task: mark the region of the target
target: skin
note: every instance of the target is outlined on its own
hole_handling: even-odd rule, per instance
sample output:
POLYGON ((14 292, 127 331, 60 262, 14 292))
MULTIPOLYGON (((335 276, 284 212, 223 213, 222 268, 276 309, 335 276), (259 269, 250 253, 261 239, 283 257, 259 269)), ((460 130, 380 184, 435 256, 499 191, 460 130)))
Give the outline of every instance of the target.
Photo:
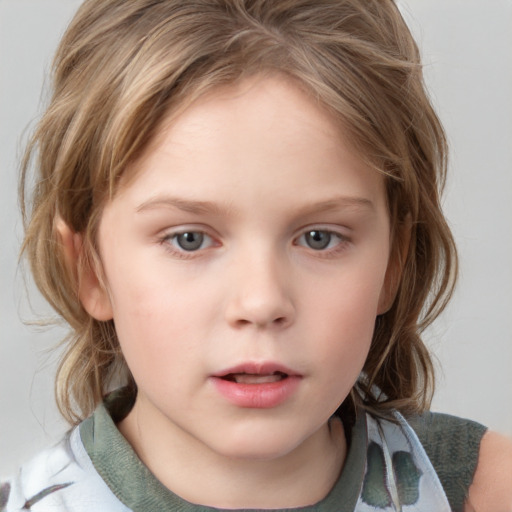
POLYGON ((481 444, 478 463, 465 508, 465 512, 512 512, 512 440, 496 432, 490 431, 483 436, 481 444))
MULTIPOLYGON (((91 270, 82 269, 80 298, 87 311, 98 320, 114 319, 122 351, 139 388, 135 406, 118 427, 142 460, 163 484, 190 502, 222 508, 277 508, 305 506, 320 501, 332 488, 342 468, 346 453, 346 442, 341 422, 329 420, 358 378, 369 349, 376 316, 391 307, 397 281, 396 263, 390 260, 390 229, 382 176, 366 166, 352 150, 340 126, 293 83, 280 76, 252 78, 203 97, 164 126, 141 159, 134 164, 113 200, 105 206, 99 229, 99 243, 106 289, 91 270), (273 408, 240 407, 225 399, 212 383, 212 375, 244 362, 270 362, 282 364, 300 375, 300 384, 288 399, 273 408), (205 234, 201 246, 187 251, 181 245, 184 232, 205 234), (314 230, 331 239, 326 248, 311 247, 309 234, 314 230)), ((498 511, 510 508, 489 508, 489 503, 503 503, 511 494, 507 474, 512 474, 512 458, 502 458, 505 441, 491 433, 484 437, 478 467, 467 510, 498 511), (496 486, 496 462, 500 459, 501 491, 496 486), (491 502, 496 493, 501 502, 491 502)), ((58 225, 71 266, 75 264, 82 243, 61 221, 58 225)))
POLYGON ((220 507, 290 507, 315 503, 324 497, 337 479, 345 457, 346 445, 342 425, 328 421, 355 383, 368 353, 376 316, 388 308, 389 296, 386 278, 390 248, 390 229, 382 177, 353 154, 338 124, 295 85, 281 77, 256 77, 234 86, 216 91, 198 101, 163 128, 146 154, 131 170, 135 174, 104 209, 99 229, 99 246, 108 290, 104 290, 93 276, 83 276, 80 297, 88 312, 98 319, 114 319, 123 353, 138 385, 137 403, 119 428, 148 467, 165 485, 189 501, 220 507), (275 407, 260 409, 234 406, 212 386, 211 375, 244 362, 272 362, 282 364, 300 375, 300 383, 290 398, 275 407), (206 240, 199 250, 187 252, 178 246, 177 232, 203 232, 206 240), (321 251, 308 245, 307 234, 316 229, 331 242, 321 251))

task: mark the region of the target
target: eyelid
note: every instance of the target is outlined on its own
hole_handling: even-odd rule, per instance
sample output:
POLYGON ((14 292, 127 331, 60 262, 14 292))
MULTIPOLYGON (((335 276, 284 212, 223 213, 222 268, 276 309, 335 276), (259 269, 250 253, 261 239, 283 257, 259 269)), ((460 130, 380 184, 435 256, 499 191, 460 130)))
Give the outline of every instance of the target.
POLYGON ((312 224, 304 226, 297 230, 297 234, 294 239, 296 239, 300 236, 312 231, 320 231, 330 233, 338 236, 343 239, 348 240, 350 239, 350 233, 353 231, 349 227, 337 225, 327 224, 323 224, 312 224))
POLYGON ((343 231, 350 231, 349 228, 334 227, 331 225, 311 225, 306 227, 303 227, 293 241, 294 245, 307 249, 320 256, 334 255, 338 252, 346 248, 347 244, 351 243, 351 238, 343 231), (313 231, 317 231, 327 233, 336 237, 338 241, 334 247, 327 247, 323 249, 315 249, 305 244, 298 243, 300 239, 313 231))
POLYGON ((196 257, 204 251, 213 247, 217 247, 221 245, 216 236, 211 233, 211 230, 203 226, 193 225, 182 225, 166 229, 158 238, 158 242, 169 252, 181 258, 189 258, 196 257), (205 247, 201 247, 196 250, 187 251, 187 250, 176 246, 173 242, 179 235, 185 234, 186 233, 199 233, 210 240, 209 244, 205 247))
MULTIPOLYGON (((219 236, 212 233, 208 227, 201 225, 179 225, 165 230, 158 237, 158 242, 169 252, 173 255, 182 259, 198 257, 205 251, 214 247, 219 247, 223 244, 219 241, 219 236), (172 241, 175 237, 188 232, 200 233, 210 240, 207 246, 188 251, 173 244, 172 241)), ((317 224, 313 224, 301 228, 293 238, 292 244, 313 252, 318 256, 326 257, 331 255, 335 255, 343 250, 346 246, 352 242, 350 237, 345 233, 352 231, 347 227, 317 224), (316 249, 299 242, 300 238, 312 231, 319 231, 331 234, 337 238, 339 242, 335 246, 322 249, 316 249)))

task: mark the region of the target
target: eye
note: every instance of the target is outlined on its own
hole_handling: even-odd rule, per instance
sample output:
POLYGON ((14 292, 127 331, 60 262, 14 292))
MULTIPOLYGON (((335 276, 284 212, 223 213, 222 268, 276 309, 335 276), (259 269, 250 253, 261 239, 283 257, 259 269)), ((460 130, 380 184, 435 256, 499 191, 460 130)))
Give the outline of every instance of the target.
POLYGON ((343 241, 343 237, 340 235, 334 232, 326 230, 318 230, 314 229, 306 232, 298 238, 297 245, 305 246, 317 251, 321 251, 335 247, 343 241))
POLYGON ((184 231, 186 232, 176 233, 167 236, 165 240, 171 244, 175 248, 182 251, 191 252, 207 248, 214 244, 211 237, 204 233, 199 231, 184 231))

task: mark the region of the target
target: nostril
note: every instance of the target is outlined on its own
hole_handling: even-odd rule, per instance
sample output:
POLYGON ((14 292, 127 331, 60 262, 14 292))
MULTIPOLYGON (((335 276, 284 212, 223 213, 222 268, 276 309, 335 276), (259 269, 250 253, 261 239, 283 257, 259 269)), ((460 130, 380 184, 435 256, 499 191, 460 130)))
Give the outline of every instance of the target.
POLYGON ((269 297, 259 296, 254 289, 252 294, 243 294, 230 300, 225 311, 225 318, 232 327, 239 328, 243 328, 251 325, 257 328, 283 328, 293 323, 294 315, 295 314, 294 307, 290 300, 284 296, 269 297))
POLYGON ((269 322, 260 322, 256 320, 252 321, 247 319, 241 318, 236 321, 236 326, 240 328, 245 327, 249 325, 253 325, 257 327, 268 327, 272 326, 279 327, 284 327, 288 322, 287 318, 283 316, 276 318, 269 322))

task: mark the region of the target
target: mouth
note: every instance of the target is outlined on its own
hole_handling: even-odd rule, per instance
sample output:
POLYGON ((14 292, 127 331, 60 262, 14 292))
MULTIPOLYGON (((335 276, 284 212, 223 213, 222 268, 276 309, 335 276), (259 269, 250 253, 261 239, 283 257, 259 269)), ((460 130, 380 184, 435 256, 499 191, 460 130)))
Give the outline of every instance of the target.
POLYGON ((230 382, 241 384, 260 384, 280 382, 290 377, 301 377, 298 373, 278 363, 266 362, 260 363, 248 362, 229 368, 217 373, 213 377, 230 382))
POLYGON ((253 363, 249 362, 219 372, 211 376, 215 388, 224 399, 236 406, 244 408, 265 409, 276 407, 288 401, 296 392, 304 376, 280 364, 267 362, 263 363, 253 363))
POLYGON ((255 384, 253 385, 278 382, 288 378, 288 374, 280 371, 276 371, 271 374, 265 374, 243 373, 229 373, 225 375, 218 377, 224 380, 240 384, 255 384))

